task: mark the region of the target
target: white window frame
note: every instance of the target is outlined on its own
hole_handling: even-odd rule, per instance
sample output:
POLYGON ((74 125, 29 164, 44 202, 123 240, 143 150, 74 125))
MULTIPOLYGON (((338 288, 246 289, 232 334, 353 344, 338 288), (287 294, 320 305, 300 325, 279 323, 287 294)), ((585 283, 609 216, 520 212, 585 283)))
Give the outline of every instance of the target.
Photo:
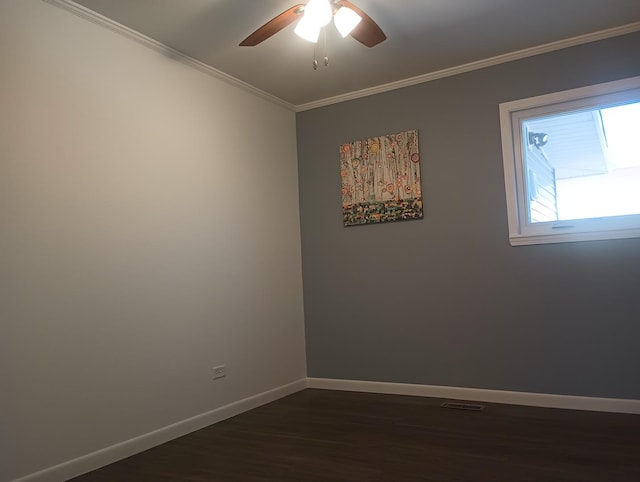
POLYGON ((634 215, 547 222, 530 223, 527 209, 526 184, 522 135, 523 130, 522 125, 523 121, 537 117, 571 111, 596 109, 640 100, 640 76, 621 80, 509 102, 500 104, 500 116, 509 234, 511 246, 565 242, 640 237, 640 215, 634 215))

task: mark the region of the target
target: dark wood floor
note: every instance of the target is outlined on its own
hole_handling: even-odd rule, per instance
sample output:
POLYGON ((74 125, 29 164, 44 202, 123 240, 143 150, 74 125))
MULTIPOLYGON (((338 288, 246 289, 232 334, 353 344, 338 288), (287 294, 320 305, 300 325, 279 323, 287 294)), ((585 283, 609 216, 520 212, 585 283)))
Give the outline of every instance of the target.
POLYGON ((358 481, 511 482, 640 482, 640 416, 486 404, 485 411, 475 412, 440 408, 441 399, 317 390, 308 389, 75 479, 74 482, 123 481, 247 481, 358 481))

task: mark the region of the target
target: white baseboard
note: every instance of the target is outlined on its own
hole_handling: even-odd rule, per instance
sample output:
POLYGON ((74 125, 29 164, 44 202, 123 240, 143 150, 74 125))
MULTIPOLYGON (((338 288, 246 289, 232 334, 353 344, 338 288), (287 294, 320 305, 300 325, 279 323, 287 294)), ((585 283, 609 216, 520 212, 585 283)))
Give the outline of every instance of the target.
POLYGON ((133 455, 187 434, 271 402, 307 388, 307 379, 305 378, 294 382, 244 399, 170 425, 140 436, 105 448, 15 480, 12 482, 58 482, 75 477, 133 455))
POLYGON ((616 399, 550 394, 467 388, 427 385, 349 380, 314 378, 308 378, 308 388, 392 394, 462 400, 553 408, 635 414, 640 414, 640 400, 628 399, 616 399))
POLYGON ((58 482, 72 478, 141 452, 192 432, 308 388, 405 395, 519 405, 554 408, 623 413, 640 414, 640 400, 602 398, 521 392, 427 385, 366 381, 314 378, 304 378, 291 383, 241 400, 128 440, 15 480, 12 482, 58 482))

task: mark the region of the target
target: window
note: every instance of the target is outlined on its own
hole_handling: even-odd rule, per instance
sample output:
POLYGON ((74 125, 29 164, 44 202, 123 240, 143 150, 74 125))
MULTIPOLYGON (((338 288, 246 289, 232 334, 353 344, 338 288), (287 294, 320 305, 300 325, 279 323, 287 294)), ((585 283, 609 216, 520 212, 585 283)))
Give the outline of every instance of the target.
POLYGON ((640 237, 640 77, 628 79, 500 104, 504 168, 510 243, 516 245, 550 243, 602 239, 640 237))

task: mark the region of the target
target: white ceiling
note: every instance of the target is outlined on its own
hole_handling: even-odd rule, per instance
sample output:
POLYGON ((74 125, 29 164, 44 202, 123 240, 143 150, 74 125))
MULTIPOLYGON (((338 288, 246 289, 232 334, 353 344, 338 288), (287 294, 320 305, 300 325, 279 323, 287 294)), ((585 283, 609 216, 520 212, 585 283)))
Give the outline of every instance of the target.
MULTIPOLYGON (((295 36, 293 24, 256 47, 238 47, 239 43, 254 30, 292 5, 306 2, 293 0, 75 0, 79 4, 289 103, 297 106, 474 62, 562 40, 631 24, 631 30, 640 30, 640 0, 352 0, 356 5, 369 14, 380 26, 389 38, 374 48, 368 48, 349 37, 342 40, 331 24, 326 28, 327 48, 330 65, 313 71, 314 45, 295 36)), ((317 47, 319 60, 325 55, 321 43, 317 47)))

